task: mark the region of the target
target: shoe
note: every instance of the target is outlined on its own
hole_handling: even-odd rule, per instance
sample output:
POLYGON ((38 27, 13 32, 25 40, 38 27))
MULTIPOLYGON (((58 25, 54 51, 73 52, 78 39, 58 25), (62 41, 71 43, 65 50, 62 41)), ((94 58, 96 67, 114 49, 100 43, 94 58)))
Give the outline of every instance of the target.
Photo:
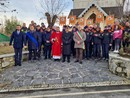
POLYGON ((19 66, 22 66, 20 63, 19 66))
POLYGON ((81 64, 82 64, 82 61, 78 62, 81 64))
POLYGON ((107 60, 104 58, 102 58, 102 60, 107 60))
POLYGON ((116 53, 116 50, 112 51, 115 53, 116 53))
POLYGON ((17 64, 13 65, 16 66, 17 66, 17 64))
POLYGON ((69 63, 70 63, 70 60, 66 61, 69 63))
POLYGON ((47 58, 44 58, 45 61, 47 58))
POLYGON ((76 60, 75 63, 79 62, 80 61, 76 60))
POLYGON ((62 60, 63 64, 65 61, 66 60, 62 60))

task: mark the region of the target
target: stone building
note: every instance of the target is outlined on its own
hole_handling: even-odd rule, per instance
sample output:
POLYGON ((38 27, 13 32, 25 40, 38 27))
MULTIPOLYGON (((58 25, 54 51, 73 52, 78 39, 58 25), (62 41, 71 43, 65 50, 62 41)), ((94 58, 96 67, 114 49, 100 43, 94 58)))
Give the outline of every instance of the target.
MULTIPOLYGON (((117 18, 121 18, 123 14, 123 1, 125 0, 73 0, 73 9, 71 9, 69 16, 72 15, 76 15, 77 19, 81 17, 84 17, 86 19, 92 19, 94 20, 94 24, 96 19, 96 14, 100 12, 103 13, 105 19, 106 17, 106 16, 110 15, 114 15, 116 19, 117 18)), ((105 21, 101 23, 100 24, 100 25, 102 29, 105 25, 105 21)))

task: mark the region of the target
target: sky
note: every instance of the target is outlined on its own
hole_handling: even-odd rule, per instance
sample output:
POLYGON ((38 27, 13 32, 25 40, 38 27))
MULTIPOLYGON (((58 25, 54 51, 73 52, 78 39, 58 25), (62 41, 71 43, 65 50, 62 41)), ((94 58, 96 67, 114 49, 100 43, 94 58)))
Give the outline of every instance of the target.
MULTIPOLYGON (((1 12, 0 18, 4 17, 5 15, 8 19, 9 18, 12 16, 16 16, 18 19, 19 20, 23 22, 27 23, 27 25, 29 24, 31 20, 34 20, 37 24, 41 24, 39 23, 44 22, 46 25, 47 21, 46 23, 46 17, 41 13, 42 11, 41 7, 39 3, 39 0, 7 0, 11 3, 7 4, 8 9, 7 7, 6 10, 10 11, 11 10, 16 9, 18 13, 15 12, 11 13, 12 12, 3 13, 1 12), (42 20, 39 19, 42 18, 42 20)), ((67 6, 66 7, 63 12, 64 13, 62 14, 67 16, 72 8, 73 8, 72 0, 68 0, 67 6)))
MULTIPOLYGON (((22 21, 23 22, 27 23, 27 25, 29 25, 31 20, 34 20, 37 24, 41 24, 39 23, 44 22, 46 24, 47 24, 46 17, 41 13, 42 11, 40 5, 39 0, 6 0, 10 2, 11 3, 7 4, 6 10, 9 11, 14 10, 12 9, 16 9, 18 13, 14 12, 13 13, 9 12, 5 13, 0 12, 1 16, 0 14, 0 22, 4 20, 2 20, 4 17, 5 15, 8 19, 9 18, 12 16, 16 16, 18 20, 22 21), (40 18, 43 18, 41 21, 40 18)), ((63 15, 68 16, 68 15, 70 11, 73 7, 73 3, 72 0, 68 0, 68 4, 64 10, 63 13, 63 15)), ((126 4, 128 3, 129 0, 126 0, 126 4)), ((2 10, 1 7, 0 10, 2 10)))

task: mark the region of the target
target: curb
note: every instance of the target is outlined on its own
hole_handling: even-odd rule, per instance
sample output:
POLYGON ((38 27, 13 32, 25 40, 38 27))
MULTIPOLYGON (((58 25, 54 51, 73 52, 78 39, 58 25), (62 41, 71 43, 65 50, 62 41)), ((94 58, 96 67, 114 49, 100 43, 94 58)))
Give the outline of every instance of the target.
POLYGON ((17 92, 31 91, 46 90, 58 89, 69 88, 74 88, 87 87, 91 87, 106 86, 121 86, 119 85, 124 86, 122 85, 126 86, 124 85, 130 85, 130 80, 125 80, 121 81, 113 81, 99 82, 94 82, 80 83, 66 84, 58 84, 48 85, 50 84, 46 85, 39 85, 29 86, 17 88, 5 89, 1 89, 0 92, 1 93, 17 92))

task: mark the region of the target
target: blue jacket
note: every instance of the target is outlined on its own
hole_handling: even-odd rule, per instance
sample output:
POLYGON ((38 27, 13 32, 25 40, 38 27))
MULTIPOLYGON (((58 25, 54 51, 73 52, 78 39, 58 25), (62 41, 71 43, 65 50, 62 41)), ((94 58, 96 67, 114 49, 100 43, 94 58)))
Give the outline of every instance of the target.
POLYGON ((10 43, 8 44, 12 45, 13 42, 13 47, 16 49, 23 48, 23 44, 26 45, 25 37, 23 32, 21 32, 21 30, 19 34, 17 34, 17 30, 13 32, 10 39, 10 43))
MULTIPOLYGON (((28 50, 35 49, 37 49, 37 47, 35 43, 26 35, 26 43, 28 43, 28 50)), ((35 38, 38 43, 40 41, 40 37, 39 37, 37 32, 35 31, 28 31, 30 32, 26 32, 28 33, 34 38, 35 38)))

